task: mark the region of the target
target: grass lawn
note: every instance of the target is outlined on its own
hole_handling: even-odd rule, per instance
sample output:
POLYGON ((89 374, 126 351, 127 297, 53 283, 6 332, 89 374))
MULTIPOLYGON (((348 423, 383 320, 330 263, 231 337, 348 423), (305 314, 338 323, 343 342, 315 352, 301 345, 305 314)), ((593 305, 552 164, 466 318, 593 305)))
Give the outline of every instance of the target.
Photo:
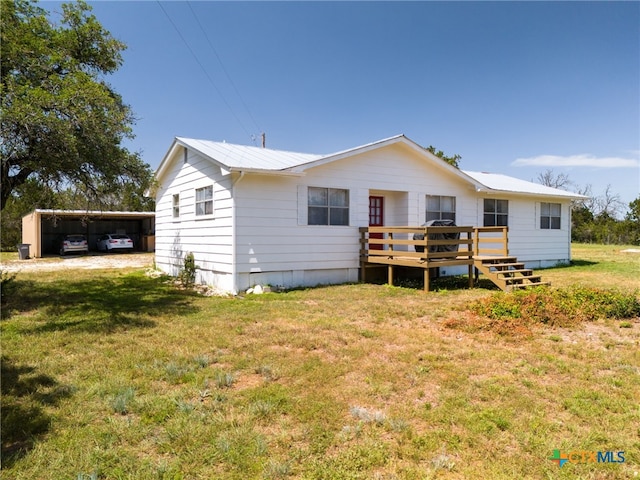
MULTIPOLYGON (((6 294, 2 314, 2 479, 274 479, 293 478, 316 479, 640 479, 640 319, 597 320, 568 328, 537 327, 530 336, 482 330, 474 333, 452 327, 470 302, 495 294, 494 289, 443 289, 425 294, 421 289, 368 285, 347 285, 234 298, 202 297, 135 270, 74 271, 20 274, 6 294), (617 461, 622 450, 624 463, 591 463, 588 452, 610 452, 617 461), (556 449, 573 455, 562 468, 550 459, 556 449)), ((589 285, 640 292, 640 254, 620 253, 624 247, 574 245, 574 266, 541 271, 556 286, 589 285)))

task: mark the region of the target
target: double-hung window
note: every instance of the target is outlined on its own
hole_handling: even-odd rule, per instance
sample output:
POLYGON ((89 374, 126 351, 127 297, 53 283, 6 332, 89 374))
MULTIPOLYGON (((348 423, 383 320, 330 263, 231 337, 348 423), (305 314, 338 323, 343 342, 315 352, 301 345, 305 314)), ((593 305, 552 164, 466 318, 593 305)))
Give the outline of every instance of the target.
POLYGON ((444 196, 426 195, 426 221, 437 220, 452 220, 455 224, 456 216, 456 198, 451 196, 444 196))
POLYGON ((551 203, 541 202, 540 219, 540 229, 561 229, 561 203, 551 203))
POLYGON ((206 186, 195 190, 195 216, 205 216, 213 214, 213 186, 206 186))
POLYGON ((490 199, 484 199, 484 226, 488 227, 491 226, 508 226, 508 200, 490 199))
POLYGON ((313 187, 308 187, 308 225, 339 225, 344 226, 349 225, 349 191, 344 189, 313 187))

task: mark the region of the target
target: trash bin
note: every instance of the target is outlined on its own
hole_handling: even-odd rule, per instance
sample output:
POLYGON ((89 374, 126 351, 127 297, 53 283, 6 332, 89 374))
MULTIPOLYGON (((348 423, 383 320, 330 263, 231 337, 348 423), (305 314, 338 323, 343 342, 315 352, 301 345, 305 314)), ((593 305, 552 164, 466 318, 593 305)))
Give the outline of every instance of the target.
POLYGON ((30 244, 18 244, 17 246, 20 260, 24 260, 29 259, 29 250, 30 244))

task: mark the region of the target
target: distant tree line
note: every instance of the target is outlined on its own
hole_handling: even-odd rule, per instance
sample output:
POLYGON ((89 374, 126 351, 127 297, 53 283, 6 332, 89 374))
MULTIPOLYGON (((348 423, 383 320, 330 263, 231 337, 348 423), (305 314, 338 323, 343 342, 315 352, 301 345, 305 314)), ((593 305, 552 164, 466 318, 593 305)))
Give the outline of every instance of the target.
POLYGON ((581 188, 576 186, 566 174, 556 174, 550 169, 538 175, 537 182, 547 186, 567 190, 571 189, 589 198, 574 202, 572 210, 572 241, 583 243, 614 244, 640 245, 640 196, 626 206, 618 194, 613 193, 610 184, 602 194, 594 194, 591 184, 581 188))

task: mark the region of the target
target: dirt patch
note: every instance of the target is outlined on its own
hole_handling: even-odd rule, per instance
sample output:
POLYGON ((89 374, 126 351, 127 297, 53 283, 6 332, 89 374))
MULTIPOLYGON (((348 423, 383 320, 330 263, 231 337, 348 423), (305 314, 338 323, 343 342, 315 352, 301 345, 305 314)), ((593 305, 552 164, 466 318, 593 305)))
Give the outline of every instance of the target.
POLYGON ((2 263, 2 270, 9 272, 27 272, 54 271, 70 269, 104 269, 137 268, 152 267, 154 260, 154 253, 115 253, 109 254, 91 253, 88 255, 70 255, 63 257, 54 257, 34 258, 26 260, 16 260, 2 263))

